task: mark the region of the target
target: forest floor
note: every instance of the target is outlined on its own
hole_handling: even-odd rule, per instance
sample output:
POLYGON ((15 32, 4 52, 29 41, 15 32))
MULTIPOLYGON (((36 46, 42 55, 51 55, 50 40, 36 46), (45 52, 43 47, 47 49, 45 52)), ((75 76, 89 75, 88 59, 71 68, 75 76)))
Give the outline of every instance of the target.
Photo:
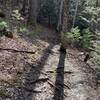
POLYGON ((66 54, 64 53, 59 52, 60 45, 59 42, 59 34, 54 31, 48 28, 39 25, 38 27, 42 30, 36 34, 32 36, 33 35, 23 33, 15 34, 13 39, 8 38, 4 36, 0 38, 0 48, 0 100, 100 100, 100 85, 98 84, 96 70, 94 70, 100 67, 96 65, 93 65, 89 60, 87 64, 83 62, 84 55, 80 54, 83 53, 75 48, 68 47, 67 50, 66 54), (27 52, 19 52, 21 51, 29 51, 27 52), (13 49, 17 51, 10 50, 13 49), (7 50, 4 49, 9 49, 7 50))

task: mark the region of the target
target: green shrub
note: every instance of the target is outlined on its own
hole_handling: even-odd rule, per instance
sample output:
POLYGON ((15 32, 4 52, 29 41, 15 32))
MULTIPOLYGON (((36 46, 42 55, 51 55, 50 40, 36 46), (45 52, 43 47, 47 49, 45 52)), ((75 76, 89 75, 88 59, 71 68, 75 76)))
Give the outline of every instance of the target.
POLYGON ((20 28, 20 32, 23 32, 21 33, 25 32, 26 33, 28 31, 27 28, 23 27, 25 28, 20 28))
POLYGON ((3 36, 5 33, 7 26, 8 28, 7 22, 3 21, 1 21, 0 24, 0 36, 3 36))
POLYGON ((70 32, 64 33, 64 37, 69 44, 69 41, 71 45, 72 43, 72 45, 78 43, 80 40, 81 39, 80 30, 78 27, 74 27, 76 28, 72 28, 70 32))
POLYGON ((13 10, 12 15, 12 17, 18 19, 16 20, 20 20, 21 19, 21 15, 19 11, 20 10, 13 10))
POLYGON ((95 24, 97 23, 97 20, 100 18, 100 8, 95 8, 95 7, 86 7, 85 9, 78 13, 76 18, 76 21, 75 21, 75 26, 78 26, 80 30, 81 29, 82 30, 86 28, 91 27, 92 25, 94 25, 94 27, 92 27, 93 29, 93 30, 96 25, 94 25, 95 24), (93 24, 93 23, 95 23, 93 24))
POLYGON ((96 0, 86 0, 86 6, 96 6, 96 0))
POLYGON ((65 39, 68 44, 75 45, 76 46, 77 45, 82 47, 83 49, 88 50, 92 47, 93 47, 93 41, 94 35, 88 30, 90 29, 84 29, 81 33, 80 30, 78 27, 74 27, 76 28, 72 28, 70 32, 64 33, 64 38, 62 39, 65 39))
POLYGON ((0 24, 0 30, 1 30, 8 27, 7 22, 3 21, 1 21, 0 24))
POLYGON ((92 43, 94 35, 88 30, 90 29, 84 29, 82 32, 81 44, 82 46, 85 50, 89 50, 93 45, 93 43, 92 43))

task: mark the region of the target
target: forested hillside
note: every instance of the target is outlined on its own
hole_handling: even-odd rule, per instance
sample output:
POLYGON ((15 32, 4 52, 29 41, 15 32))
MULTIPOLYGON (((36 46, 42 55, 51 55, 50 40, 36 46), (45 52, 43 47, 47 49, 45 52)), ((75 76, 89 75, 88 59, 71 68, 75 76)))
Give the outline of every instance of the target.
POLYGON ((100 100, 100 0, 0 0, 0 100, 100 100))

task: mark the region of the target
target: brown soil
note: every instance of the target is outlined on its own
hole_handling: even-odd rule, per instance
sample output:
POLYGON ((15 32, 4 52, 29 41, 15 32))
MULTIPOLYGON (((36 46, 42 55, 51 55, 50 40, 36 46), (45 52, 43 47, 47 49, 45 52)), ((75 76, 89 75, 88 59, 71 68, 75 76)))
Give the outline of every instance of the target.
POLYGON ((25 52, 16 52, 5 50, 0 50, 0 100, 100 100, 100 87, 97 83, 97 79, 96 72, 93 68, 94 68, 94 65, 90 65, 83 62, 84 55, 80 55, 81 53, 80 51, 74 48, 67 47, 67 54, 59 52, 60 47, 58 33, 52 30, 47 28, 41 27, 42 31, 37 34, 36 33, 33 37, 32 35, 27 35, 23 34, 15 35, 13 39, 10 39, 5 37, 1 37, 0 40, 0 48, 7 49, 11 49, 23 51, 35 51, 35 54, 33 54, 25 52))

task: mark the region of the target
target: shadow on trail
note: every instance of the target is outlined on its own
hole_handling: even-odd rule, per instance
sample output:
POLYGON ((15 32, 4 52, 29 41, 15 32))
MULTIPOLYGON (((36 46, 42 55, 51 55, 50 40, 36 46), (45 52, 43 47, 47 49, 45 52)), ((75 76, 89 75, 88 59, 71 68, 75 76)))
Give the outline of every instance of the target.
POLYGON ((57 73, 56 78, 55 85, 57 88, 55 88, 54 93, 54 100, 64 100, 64 73, 65 61, 66 53, 62 53, 62 51, 60 54, 58 66, 56 72, 57 73), (57 87, 58 88, 60 89, 58 91, 57 87))
MULTIPOLYGON (((37 44, 41 45, 41 41, 48 43, 50 45, 47 47, 42 52, 42 57, 40 57, 38 61, 34 62, 31 66, 30 69, 25 72, 23 76, 24 77, 24 81, 20 87, 20 94, 18 91, 17 99, 15 100, 39 100, 36 98, 39 93, 43 92, 40 90, 36 90, 38 82, 39 84, 40 82, 41 81, 37 81, 41 78, 41 74, 43 74, 43 69, 49 57, 52 52, 52 48, 56 45, 59 44, 59 37, 58 35, 60 34, 55 34, 55 33, 50 31, 50 33, 48 29, 47 28, 46 32, 42 32, 33 37, 34 36, 29 37, 31 36, 22 35, 21 38, 22 38, 26 41, 27 41, 32 44, 37 44), (37 41, 40 40, 39 42, 37 41)), ((43 82, 46 81, 45 79, 43 82)), ((46 76, 45 74, 44 76, 46 76)))
MULTIPOLYGON (((24 98, 20 100, 35 100, 37 92, 38 93, 40 92, 36 90, 35 91, 36 83, 40 83, 36 80, 38 80, 41 74, 43 74, 42 71, 44 66, 47 61, 49 56, 51 53, 50 54, 51 49, 55 46, 52 44, 50 44, 43 52, 42 56, 38 62, 36 63, 38 64, 33 64, 29 71, 26 75, 25 77, 25 81, 23 86, 25 86, 23 87, 25 88, 21 87, 21 91, 24 97, 22 97, 24 98)), ((19 99, 21 98, 16 98, 19 99)))

